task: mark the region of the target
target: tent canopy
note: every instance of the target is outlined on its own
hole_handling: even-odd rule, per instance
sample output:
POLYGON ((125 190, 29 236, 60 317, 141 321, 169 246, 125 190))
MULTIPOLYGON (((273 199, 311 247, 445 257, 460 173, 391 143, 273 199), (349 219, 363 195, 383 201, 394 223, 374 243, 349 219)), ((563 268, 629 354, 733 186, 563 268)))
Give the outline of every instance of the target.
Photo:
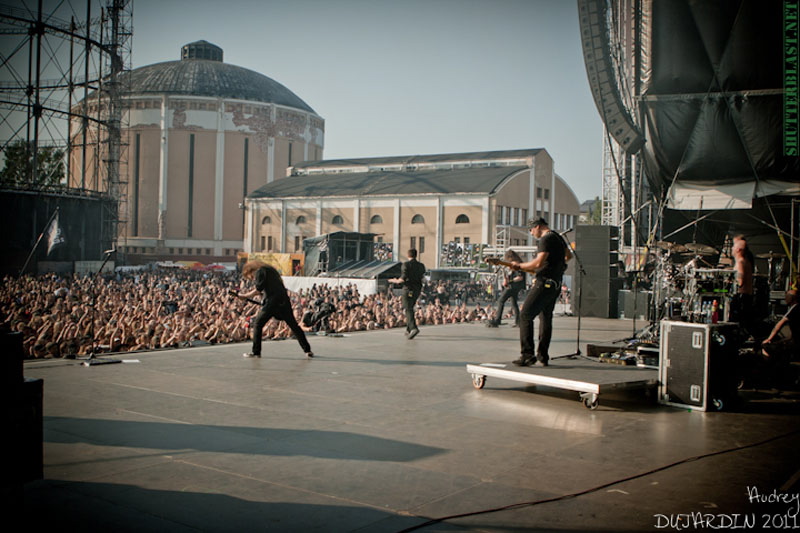
POLYGON ((638 114, 646 137, 643 153, 647 176, 654 190, 666 195, 673 209, 697 209, 702 200, 702 209, 739 209, 751 207, 753 198, 776 194, 798 194, 800 159, 790 146, 785 115, 784 37, 783 2, 764 2, 753 0, 712 0, 701 2, 651 2, 651 16, 643 18, 641 42, 651 44, 642 48, 642 73, 638 114))

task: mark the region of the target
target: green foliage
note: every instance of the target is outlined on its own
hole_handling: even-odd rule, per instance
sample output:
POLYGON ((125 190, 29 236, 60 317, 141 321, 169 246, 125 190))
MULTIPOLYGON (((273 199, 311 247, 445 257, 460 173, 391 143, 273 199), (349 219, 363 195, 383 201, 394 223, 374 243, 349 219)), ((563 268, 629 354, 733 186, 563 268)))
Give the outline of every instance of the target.
POLYGON ((39 186, 61 185, 65 177, 64 150, 54 147, 39 147, 37 154, 37 174, 35 184, 33 178, 33 156, 32 149, 26 141, 20 140, 7 145, 4 152, 5 162, 4 166, 0 173, 0 185, 17 187, 34 185, 39 186))
POLYGON ((600 198, 596 197, 593 205, 591 209, 588 223, 592 225, 602 225, 602 202, 600 198))

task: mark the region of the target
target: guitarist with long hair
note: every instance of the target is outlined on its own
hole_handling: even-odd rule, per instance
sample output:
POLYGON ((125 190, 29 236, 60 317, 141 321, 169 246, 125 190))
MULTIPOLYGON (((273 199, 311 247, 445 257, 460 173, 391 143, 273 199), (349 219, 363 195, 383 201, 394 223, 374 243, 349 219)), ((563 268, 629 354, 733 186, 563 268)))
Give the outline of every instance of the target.
MULTIPOLYGON (((526 275, 524 271, 516 270, 511 276, 507 276, 503 283, 505 288, 498 301, 495 317, 487 322, 487 327, 497 327, 501 324, 503 310, 507 300, 511 299, 511 306, 514 316, 514 327, 519 326, 520 313, 518 303, 518 293, 526 288, 526 275)), ((522 259, 514 250, 507 250, 504 255, 504 261, 509 262, 515 261, 522 264, 522 259)))
POLYGON ((240 298, 249 299, 260 294, 262 299, 261 308, 251 323, 253 347, 252 351, 242 355, 249 358, 260 358, 262 345, 262 329, 272 317, 283 321, 288 325, 307 357, 312 358, 314 355, 303 331, 294 316, 290 300, 280 274, 275 268, 263 262, 255 260, 247 262, 242 268, 242 278, 254 281, 255 287, 249 292, 237 294, 240 298))
POLYGON ((546 220, 541 217, 529 222, 530 234, 538 240, 538 252, 535 258, 527 262, 512 261, 510 265, 512 269, 535 273, 535 281, 524 302, 519 317, 521 357, 512 363, 519 366, 532 366, 537 361, 544 366, 549 365, 549 347, 552 335, 552 324, 553 312, 561 287, 562 277, 566 267, 566 263, 573 255, 560 235, 550 229, 546 220), (533 320, 539 316, 539 345, 536 351, 533 335, 533 320))

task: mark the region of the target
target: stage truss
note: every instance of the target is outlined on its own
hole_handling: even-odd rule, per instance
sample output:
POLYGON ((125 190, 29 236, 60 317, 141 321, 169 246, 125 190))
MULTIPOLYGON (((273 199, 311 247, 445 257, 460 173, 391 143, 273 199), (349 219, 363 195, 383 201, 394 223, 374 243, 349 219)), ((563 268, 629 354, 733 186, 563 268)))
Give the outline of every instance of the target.
POLYGON ((15 163, 9 160, 22 152, 24 171, 0 184, 4 189, 99 194, 111 199, 101 221, 103 246, 111 249, 120 238, 124 241, 127 195, 126 172, 121 168, 127 160, 127 145, 121 134, 126 128, 123 96, 128 92, 125 85, 131 66, 132 25, 133 0, 87 0, 39 1, 24 0, 13 5, 0 4, 0 167, 15 163), (46 157, 50 158, 52 165, 32 164, 46 157))

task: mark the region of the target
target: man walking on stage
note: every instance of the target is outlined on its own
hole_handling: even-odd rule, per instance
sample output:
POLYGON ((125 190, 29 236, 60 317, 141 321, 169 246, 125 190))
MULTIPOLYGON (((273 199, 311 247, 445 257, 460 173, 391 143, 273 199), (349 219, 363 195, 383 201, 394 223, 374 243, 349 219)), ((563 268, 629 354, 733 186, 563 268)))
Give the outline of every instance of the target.
POLYGON ((529 222, 530 232, 532 236, 538 239, 538 253, 533 260, 523 263, 512 261, 512 269, 535 273, 534 283, 526 298, 521 310, 519 318, 521 353, 521 357, 512 363, 519 366, 532 366, 538 360, 544 366, 549 365, 549 347, 552 335, 552 323, 553 311, 561 289, 562 276, 566 268, 566 263, 573 255, 560 235, 550 229, 544 217, 529 222), (538 351, 536 350, 533 335, 533 320, 539 315, 539 342, 538 351))
POLYGON ((402 264, 400 277, 388 280, 393 283, 403 283, 403 300, 406 316, 406 334, 409 340, 413 339, 419 332, 414 313, 414 307, 422 288, 423 277, 426 270, 426 266, 417 260, 417 250, 412 248, 408 250, 408 260, 402 264))
POLYGON ((262 299, 262 307, 251 324, 253 346, 252 351, 242 355, 249 358, 261 358, 262 329, 272 317, 283 321, 288 325, 307 357, 312 358, 314 355, 303 331, 294 316, 290 300, 280 274, 276 269, 260 261, 248 261, 242 269, 242 277, 249 280, 254 280, 255 288, 247 293, 239 294, 241 298, 251 298, 260 294, 262 299))

